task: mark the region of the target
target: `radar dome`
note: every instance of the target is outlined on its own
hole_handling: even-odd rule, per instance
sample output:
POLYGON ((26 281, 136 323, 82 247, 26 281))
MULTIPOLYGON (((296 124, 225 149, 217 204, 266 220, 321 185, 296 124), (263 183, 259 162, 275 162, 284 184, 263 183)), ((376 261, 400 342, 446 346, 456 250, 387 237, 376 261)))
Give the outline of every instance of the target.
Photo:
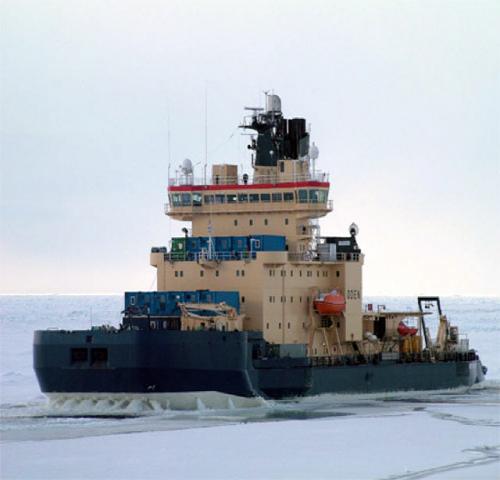
POLYGON ((186 175, 188 175, 193 173, 193 167, 192 163, 190 159, 187 158, 183 160, 182 167, 181 166, 182 172, 186 175))
POLYGON ((310 147, 309 152, 310 157, 312 160, 316 160, 318 158, 319 154, 319 149, 315 144, 314 141, 310 147))
POLYGON ((357 235, 359 233, 359 229, 357 225, 354 223, 352 223, 349 228, 349 232, 353 237, 357 235))
POLYGON ((281 100, 279 96, 277 95, 272 94, 270 95, 266 95, 266 111, 268 112, 281 113, 281 100))

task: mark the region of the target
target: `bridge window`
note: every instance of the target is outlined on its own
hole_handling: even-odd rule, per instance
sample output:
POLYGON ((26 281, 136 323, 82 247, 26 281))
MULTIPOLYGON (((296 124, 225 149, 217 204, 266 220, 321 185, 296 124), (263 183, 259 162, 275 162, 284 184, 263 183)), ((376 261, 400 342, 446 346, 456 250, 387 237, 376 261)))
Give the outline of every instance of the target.
POLYGON ((181 193, 181 198, 182 206, 191 206, 191 194, 189 193, 183 193, 182 195, 181 193))
POLYGON ((217 204, 221 204, 225 203, 225 195, 220 194, 216 194, 215 197, 215 203, 217 204))
POLYGON ((259 202, 259 194, 250 194, 249 197, 250 202, 259 202))
POLYGON ((238 201, 244 203, 248 202, 248 194, 239 194, 238 197, 238 201))
POLYGON ((309 199, 310 203, 318 203, 319 199, 319 191, 316 189, 312 189, 314 190, 309 190, 309 199))
POLYGON ((204 195, 204 203, 207 204, 213 204, 214 202, 214 195, 204 195))
POLYGON ((193 193, 192 197, 193 201, 193 206, 201 206, 202 204, 202 195, 199 193, 193 193))
POLYGON ((227 203, 236 203, 237 199, 237 195, 235 194, 230 194, 228 195, 227 196, 227 203))
POLYGON ((269 193, 264 193, 260 195, 260 198, 262 202, 269 202, 271 197, 269 193))
POLYGON ((172 194, 172 202, 173 206, 180 206, 181 204, 181 195, 179 194, 172 194))
POLYGON ((294 201, 294 193, 292 192, 285 192, 283 195, 284 201, 294 201))
POLYGON ((328 192, 325 190, 319 190, 318 193, 318 201, 321 203, 325 203, 327 202, 328 192))
POLYGON ((306 190, 298 190, 298 197, 299 203, 307 203, 308 201, 308 191, 306 190))
POLYGON ((282 193, 272 193, 272 201, 275 202, 281 202, 282 200, 282 193))

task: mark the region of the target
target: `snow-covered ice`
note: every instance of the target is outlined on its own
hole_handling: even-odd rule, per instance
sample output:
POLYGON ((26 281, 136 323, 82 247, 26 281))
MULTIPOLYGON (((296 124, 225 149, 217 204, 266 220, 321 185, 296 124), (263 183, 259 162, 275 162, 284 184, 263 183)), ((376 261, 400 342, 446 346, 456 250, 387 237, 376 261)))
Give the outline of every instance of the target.
MULTIPOLYGON (((193 403, 193 410, 176 410, 164 407, 153 408, 139 402, 129 411, 101 400, 78 406, 89 411, 55 408, 40 394, 32 368, 31 345, 33 329, 55 326, 86 328, 91 324, 118 323, 122 297, 0 296, 1 336, 0 368, 1 406, 1 478, 50 478, 137 479, 160 478, 232 478, 388 479, 500 479, 500 357, 497 350, 500 337, 500 299, 446 298, 442 300, 449 318, 466 332, 489 370, 486 382, 471 389, 435 392, 410 392, 370 395, 329 395, 284 402, 264 402, 252 408, 211 408, 202 400, 193 403)), ((396 309, 414 307, 414 298, 380 298, 370 300, 396 309)))

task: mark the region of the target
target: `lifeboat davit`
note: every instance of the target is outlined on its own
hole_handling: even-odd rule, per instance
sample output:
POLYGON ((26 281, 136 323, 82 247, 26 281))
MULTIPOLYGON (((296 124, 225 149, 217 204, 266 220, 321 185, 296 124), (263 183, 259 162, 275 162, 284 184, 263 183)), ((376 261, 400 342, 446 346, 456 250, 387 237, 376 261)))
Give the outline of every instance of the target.
POLYGON ((417 334, 418 330, 417 328, 410 327, 405 324, 405 323, 401 321, 398 326, 397 330, 399 335, 404 336, 412 336, 417 334))
POLYGON ((320 315, 338 315, 345 311, 346 304, 345 297, 341 294, 335 290, 331 292, 320 296, 314 300, 314 307, 320 315))

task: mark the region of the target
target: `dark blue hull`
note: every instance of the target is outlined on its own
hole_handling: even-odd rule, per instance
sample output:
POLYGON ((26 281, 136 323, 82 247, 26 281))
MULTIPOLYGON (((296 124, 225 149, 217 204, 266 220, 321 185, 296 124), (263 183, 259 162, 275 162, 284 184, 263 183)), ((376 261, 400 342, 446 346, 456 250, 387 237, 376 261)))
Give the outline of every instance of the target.
POLYGON ((41 390, 45 393, 169 393, 214 391, 227 394, 249 397, 283 398, 292 396, 355 392, 361 393, 406 390, 421 390, 444 389, 471 385, 484 379, 480 360, 475 356, 453 361, 399 363, 395 361, 354 365, 318 365, 308 358, 266 358, 262 354, 265 350, 265 343, 260 332, 177 331, 105 330, 100 329, 88 331, 36 331, 34 341, 34 366, 41 390))

